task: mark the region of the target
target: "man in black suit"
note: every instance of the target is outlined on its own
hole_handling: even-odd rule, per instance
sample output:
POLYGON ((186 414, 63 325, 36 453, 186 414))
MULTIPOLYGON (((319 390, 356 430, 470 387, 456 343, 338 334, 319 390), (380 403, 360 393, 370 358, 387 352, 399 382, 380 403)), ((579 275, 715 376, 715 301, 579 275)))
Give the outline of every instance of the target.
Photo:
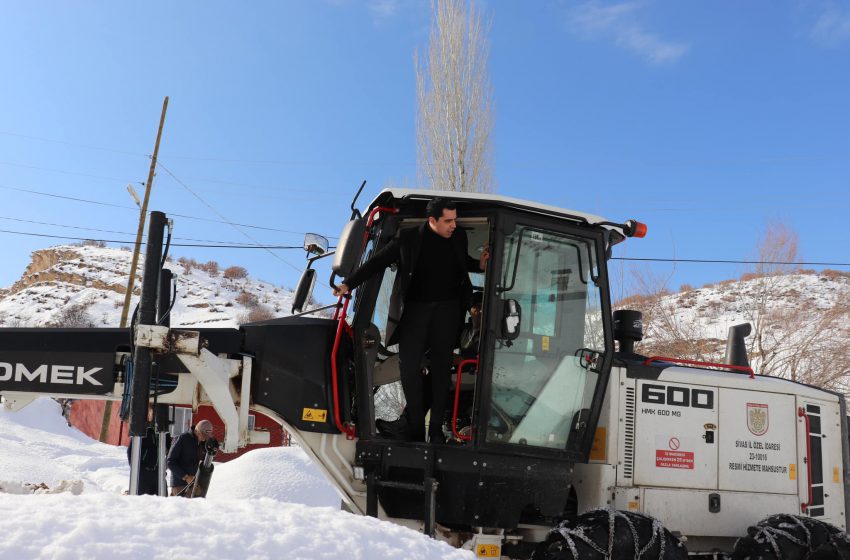
POLYGON ((393 263, 398 263, 397 287, 403 307, 399 324, 388 341, 388 346, 398 342, 401 380, 407 403, 408 440, 425 441, 424 379, 420 372, 424 353, 430 349, 431 419, 429 433, 431 442, 443 442, 442 421, 447 407, 452 352, 466 311, 472 303, 472 287, 468 273, 484 271, 490 253, 486 247, 479 259, 469 258, 466 231, 457 228, 457 212, 454 202, 443 198, 435 198, 429 202, 426 210, 427 222, 421 226, 403 231, 347 278, 335 291, 335 295, 346 294, 393 263))

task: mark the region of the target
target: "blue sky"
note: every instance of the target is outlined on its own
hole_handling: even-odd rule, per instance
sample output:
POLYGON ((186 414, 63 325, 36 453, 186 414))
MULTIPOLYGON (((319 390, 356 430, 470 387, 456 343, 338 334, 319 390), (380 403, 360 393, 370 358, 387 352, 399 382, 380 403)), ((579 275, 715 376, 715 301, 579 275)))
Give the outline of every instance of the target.
MULTIPOLYGON (((163 165, 154 182, 150 209, 272 229, 236 228, 224 223, 175 217, 175 237, 203 240, 298 245, 305 230, 338 236, 354 189, 367 179, 366 200, 388 184, 416 186, 414 50, 426 48, 431 8, 426 0, 262 2, 8 2, 0 19, 0 166, 0 230, 132 241, 139 216, 125 185, 145 182, 163 98, 171 96, 159 158, 163 165), (98 201, 100 205, 29 193, 19 189, 98 201)), ((495 100, 494 171, 498 193, 604 215, 611 220, 639 219, 649 225, 649 237, 619 246, 619 257, 741 259, 753 258, 757 240, 771 220, 789 225, 799 234, 801 258, 808 261, 850 262, 845 246, 850 170, 850 4, 815 0, 780 2, 591 2, 490 0, 479 4, 492 21, 490 71, 495 100)), ((172 254, 245 266, 255 277, 293 287, 303 264, 303 252, 177 247, 172 254)), ((684 283, 698 285, 739 275, 744 265, 635 264, 640 271, 665 279, 674 290, 684 283)), ((7 286, 19 277, 33 251, 62 241, 0 232, 0 285, 7 286)))

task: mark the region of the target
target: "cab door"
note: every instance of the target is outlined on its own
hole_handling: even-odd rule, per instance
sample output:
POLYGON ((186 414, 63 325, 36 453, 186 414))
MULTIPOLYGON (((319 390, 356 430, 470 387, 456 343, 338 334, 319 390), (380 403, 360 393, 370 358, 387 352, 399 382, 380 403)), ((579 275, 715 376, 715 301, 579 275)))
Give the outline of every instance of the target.
POLYGON ((586 460, 598 416, 610 366, 613 345, 610 332, 610 306, 601 231, 576 227, 567 227, 557 221, 512 219, 507 217, 496 240, 499 249, 490 268, 494 277, 490 281, 488 322, 491 334, 488 347, 490 367, 483 368, 487 382, 482 395, 478 440, 481 445, 505 448, 514 454, 518 446, 531 453, 559 453, 569 455, 574 460, 586 460))

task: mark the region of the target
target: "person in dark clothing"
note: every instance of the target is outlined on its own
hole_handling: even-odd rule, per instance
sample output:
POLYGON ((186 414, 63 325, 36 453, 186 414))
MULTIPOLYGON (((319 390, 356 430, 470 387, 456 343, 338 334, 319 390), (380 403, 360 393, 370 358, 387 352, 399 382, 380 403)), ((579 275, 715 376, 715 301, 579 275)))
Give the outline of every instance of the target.
POLYGON ((457 212, 453 201, 436 197, 426 207, 427 222, 421 226, 403 231, 347 278, 335 291, 335 295, 344 295, 394 263, 398 264, 395 291, 403 306, 398 325, 390 335, 393 311, 388 321, 388 346, 398 342, 401 380, 406 400, 409 423, 407 437, 414 441, 425 441, 425 406, 423 377, 420 373, 423 356, 430 349, 430 378, 431 418, 429 433, 431 442, 443 442, 442 422, 447 406, 452 354, 465 313, 472 303, 472 287, 468 273, 484 271, 490 253, 486 246, 479 259, 469 257, 465 230, 457 228, 457 212))
MULTIPOLYGON (((150 495, 158 495, 159 486, 158 479, 158 440, 157 435, 152 427, 148 427, 145 435, 141 440, 141 447, 138 488, 139 495, 147 494, 150 495)), ((132 453, 133 439, 131 439, 127 449, 128 461, 131 461, 132 453)), ((166 434, 166 453, 169 448, 171 443, 170 434, 166 434)))
POLYGON ((197 425, 192 426, 190 430, 182 434, 177 438, 169 451, 166 464, 171 473, 171 496, 177 496, 190 497, 189 492, 186 487, 193 483, 199 464, 203 459, 206 452, 204 443, 212 436, 213 426, 209 420, 201 420, 197 425))

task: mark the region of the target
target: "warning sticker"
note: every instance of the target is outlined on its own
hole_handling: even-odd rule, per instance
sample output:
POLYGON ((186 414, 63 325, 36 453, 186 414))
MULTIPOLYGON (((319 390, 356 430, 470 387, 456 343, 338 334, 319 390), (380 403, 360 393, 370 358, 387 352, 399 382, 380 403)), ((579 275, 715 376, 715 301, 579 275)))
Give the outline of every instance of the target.
POLYGON ((322 409, 304 408, 302 414, 302 421, 319 422, 326 422, 327 416, 327 410, 322 409))
POLYGON ((500 557, 501 550, 499 545, 491 544, 479 544, 476 548, 476 556, 480 558, 496 558, 500 557))
POLYGON ((656 450, 656 467, 664 468, 683 469, 694 469, 694 453, 674 450, 656 450))

